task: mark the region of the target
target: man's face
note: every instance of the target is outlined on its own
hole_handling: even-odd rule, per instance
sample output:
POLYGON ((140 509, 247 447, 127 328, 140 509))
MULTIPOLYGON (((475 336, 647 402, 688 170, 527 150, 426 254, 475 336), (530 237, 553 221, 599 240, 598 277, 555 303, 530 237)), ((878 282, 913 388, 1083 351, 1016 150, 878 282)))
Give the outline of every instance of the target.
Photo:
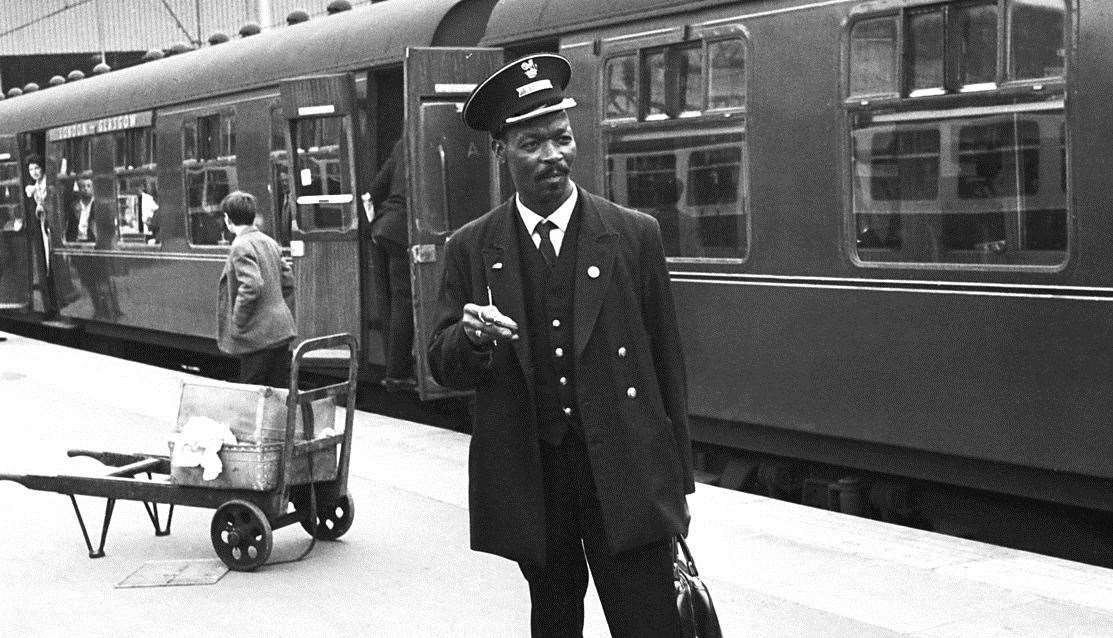
POLYGON ((576 155, 576 145, 566 112, 562 111, 531 120, 505 130, 503 139, 495 141, 496 150, 506 162, 516 189, 524 204, 539 214, 546 215, 556 209, 570 193, 569 171, 576 155))
POLYGON ((92 199, 94 194, 93 187, 93 183, 91 179, 82 179, 78 181, 78 194, 84 201, 88 201, 92 199))
POLYGON ((40 165, 36 163, 29 163, 28 166, 28 172, 33 182, 34 181, 37 181, 42 177, 43 173, 42 169, 40 165))

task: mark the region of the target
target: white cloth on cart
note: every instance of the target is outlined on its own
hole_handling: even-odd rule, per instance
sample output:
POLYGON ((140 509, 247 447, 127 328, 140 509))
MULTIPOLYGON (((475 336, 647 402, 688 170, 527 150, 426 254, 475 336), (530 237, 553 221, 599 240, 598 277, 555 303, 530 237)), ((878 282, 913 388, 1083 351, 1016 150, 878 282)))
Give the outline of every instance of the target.
POLYGON ((206 417, 194 416, 188 419, 179 432, 175 433, 171 440, 174 446, 171 461, 173 466, 188 467, 202 466, 203 470, 202 480, 213 480, 219 476, 223 468, 218 452, 225 443, 236 444, 238 440, 227 425, 206 417))

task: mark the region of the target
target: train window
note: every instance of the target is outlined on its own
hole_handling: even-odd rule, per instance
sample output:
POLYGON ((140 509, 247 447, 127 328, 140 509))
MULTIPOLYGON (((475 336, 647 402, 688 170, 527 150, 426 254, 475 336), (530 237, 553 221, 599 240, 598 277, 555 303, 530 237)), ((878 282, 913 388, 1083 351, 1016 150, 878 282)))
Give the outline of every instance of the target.
POLYGON ((160 225, 158 184, 155 161, 154 128, 139 128, 122 131, 115 134, 117 220, 121 239, 127 241, 155 243, 160 225))
POLYGON ((957 50, 955 54, 955 86, 970 90, 992 87, 997 78, 997 8, 995 4, 957 5, 950 13, 951 25, 948 30, 948 37, 954 39, 957 50))
POLYGON ((349 132, 348 122, 342 116, 296 119, 294 131, 297 148, 295 171, 295 184, 298 201, 296 220, 296 227, 303 231, 320 230, 346 230, 355 227, 354 210, 350 180, 341 162, 347 147, 349 132))
POLYGON ((238 183, 235 148, 235 118, 230 112, 199 117, 183 124, 183 169, 187 208, 189 219, 189 238, 193 245, 222 245, 230 243, 231 237, 225 226, 223 216, 220 210, 220 202, 230 192, 237 189, 238 183))
POLYGON ((737 38, 708 43, 709 73, 708 94, 708 109, 727 109, 744 108, 746 99, 744 75, 745 67, 745 49, 742 41, 737 38))
POLYGON ((665 81, 666 72, 665 51, 659 50, 645 54, 644 58, 645 76, 644 82, 647 90, 643 92, 649 97, 644 107, 644 119, 660 119, 668 117, 666 110, 665 81))
POLYGON ((645 119, 649 120, 697 115, 703 110, 704 87, 702 70, 703 52, 702 47, 686 45, 652 51, 645 54, 647 93, 649 97, 645 112, 645 119))
POLYGON ((197 129, 195 121, 186 121, 183 125, 183 158, 195 160, 198 159, 197 150, 197 129))
POLYGON ((604 118, 611 119, 636 118, 638 113, 637 59, 632 54, 610 58, 606 63, 604 71, 606 97, 604 101, 604 118))
POLYGON ((273 210, 273 218, 276 224, 274 238, 281 246, 288 246, 290 241, 291 219, 290 211, 292 204, 289 195, 289 160, 286 148, 286 129, 289 122, 283 117, 280 106, 276 106, 271 109, 271 148, 270 153, 271 175, 270 191, 273 210))
POLYGON ((696 129, 643 140, 634 135, 614 137, 607 146, 607 188, 609 197, 620 203, 653 215, 659 222, 666 255, 672 257, 741 259, 745 257, 748 245, 746 210, 747 190, 743 132, 739 129, 728 129, 712 134, 696 129))
POLYGON ((915 12, 909 18, 909 43, 911 62, 909 70, 909 89, 912 95, 927 95, 943 92, 944 80, 944 35, 943 30, 944 18, 943 10, 941 8, 915 12))
POLYGON ((1009 12, 1010 55, 1008 61, 1008 71, 1010 79, 1035 79, 1062 76, 1065 64, 1064 34, 1065 16, 1065 7, 1061 0, 1013 0, 1009 12))
POLYGON ((606 129, 606 187, 608 195, 617 202, 652 214, 659 222, 666 256, 675 259, 745 259, 748 249, 746 124, 745 41, 739 37, 723 38, 721 33, 714 39, 691 41, 610 57, 604 65, 603 85, 606 96, 602 117, 613 125, 606 129))
POLYGON ((99 217, 95 212, 96 206, 93 175, 91 163, 91 151, 93 136, 81 136, 51 142, 48 146, 48 154, 58 168, 55 185, 61 212, 60 218, 63 225, 62 234, 63 241, 69 243, 93 242, 100 227, 96 223, 99 217))
POLYGON ((932 128, 903 128, 891 127, 862 137, 871 147, 863 155, 869 158, 869 190, 872 198, 881 201, 896 201, 933 199, 938 196, 939 166, 939 132, 932 128))
POLYGON ((1069 245, 1064 84, 1054 78, 1064 71, 1065 10, 1060 0, 1002 0, 941 4, 907 11, 902 22, 891 15, 862 15, 847 31, 851 68, 845 105, 850 124, 851 233, 854 253, 862 263, 895 263, 1055 267, 1065 262, 1069 245), (860 39, 883 22, 897 30, 885 34, 893 42, 904 42, 904 55, 896 55, 895 77, 906 77, 906 93, 873 103, 853 96, 874 94, 868 70, 877 54, 864 52, 860 39), (1009 80, 1040 79, 1020 93, 1014 84, 1000 82, 1003 71, 1009 80), (1008 16, 1009 28, 1002 35, 1000 16, 1008 16))
POLYGON ((850 36, 850 76, 849 87, 851 95, 892 94, 898 92, 897 55, 897 16, 885 16, 877 18, 858 21, 852 28, 850 36))
POLYGON ((20 166, 16 161, 0 162, 0 230, 18 230, 22 229, 23 209, 22 203, 23 199, 22 176, 20 166))

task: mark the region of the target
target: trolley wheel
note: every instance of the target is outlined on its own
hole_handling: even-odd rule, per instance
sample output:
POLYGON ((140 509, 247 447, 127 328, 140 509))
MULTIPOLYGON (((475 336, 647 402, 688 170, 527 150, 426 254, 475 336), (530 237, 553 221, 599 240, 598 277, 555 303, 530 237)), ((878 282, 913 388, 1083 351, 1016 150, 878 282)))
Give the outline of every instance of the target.
POLYGON ((273 535, 271 526, 264 512, 255 504, 240 500, 233 500, 225 503, 219 507, 213 517, 210 530, 212 544, 219 558, 231 569, 237 571, 252 571, 263 565, 269 558, 273 545, 273 535))
MULTIPOLYGON (((302 520, 301 524, 305 531, 318 540, 337 540, 350 529, 354 516, 354 502, 350 495, 346 494, 342 496, 329 495, 327 490, 323 490, 324 494, 318 493, 317 512, 316 517, 308 516, 302 520)), ((308 492, 300 495, 295 507, 299 511, 307 511, 309 507, 308 492)))

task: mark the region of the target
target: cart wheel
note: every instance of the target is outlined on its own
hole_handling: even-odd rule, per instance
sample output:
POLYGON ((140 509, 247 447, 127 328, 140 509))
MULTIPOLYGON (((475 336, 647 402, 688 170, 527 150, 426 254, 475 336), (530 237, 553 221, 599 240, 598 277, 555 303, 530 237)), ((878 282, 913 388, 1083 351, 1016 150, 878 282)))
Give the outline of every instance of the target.
POLYGON ((252 503, 240 500, 233 500, 223 504, 216 510, 210 528, 212 544, 219 558, 231 569, 237 571, 252 571, 264 564, 270 556, 273 545, 272 528, 266 516, 260 508, 252 503))
MULTIPOLYGON (((319 540, 335 540, 339 538, 349 530, 352 524, 354 516, 354 502, 350 495, 336 496, 330 496, 318 494, 316 525, 311 517, 304 518, 301 523, 306 532, 319 540)), ((296 508, 303 511, 308 509, 308 496, 300 501, 301 506, 296 508)))

